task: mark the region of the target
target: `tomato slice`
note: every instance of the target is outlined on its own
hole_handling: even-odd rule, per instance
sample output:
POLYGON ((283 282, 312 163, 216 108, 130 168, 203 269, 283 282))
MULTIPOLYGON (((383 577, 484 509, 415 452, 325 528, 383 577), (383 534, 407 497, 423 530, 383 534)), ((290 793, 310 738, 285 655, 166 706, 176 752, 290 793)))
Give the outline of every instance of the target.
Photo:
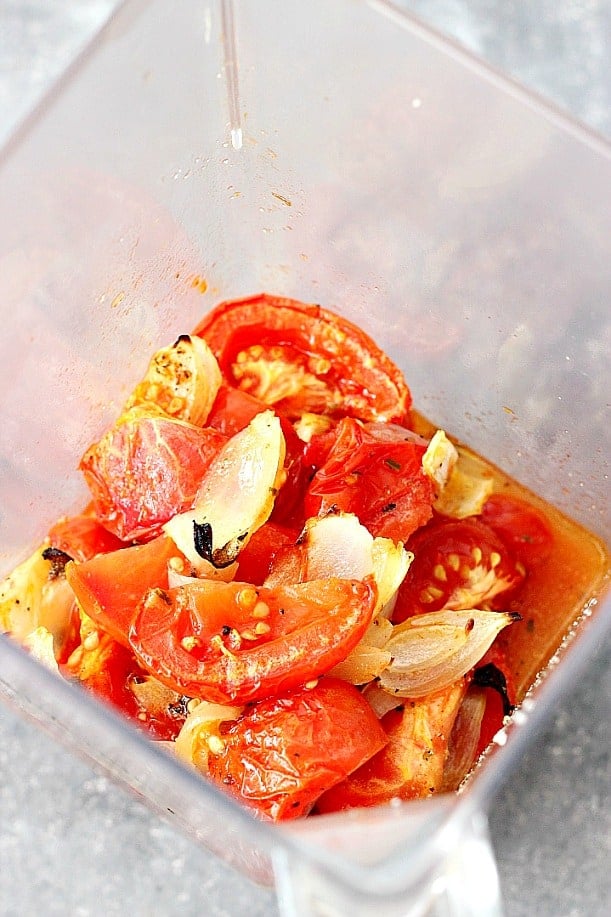
POLYGON ((59 520, 50 530, 48 535, 51 546, 66 553, 69 557, 80 562, 88 560, 99 554, 111 552, 125 547, 124 543, 99 523, 95 517, 85 513, 59 520))
POLYGON ((356 514, 360 521, 374 535, 405 542, 413 532, 431 519, 434 494, 432 481, 422 470, 422 457, 427 447, 404 430, 404 438, 388 438, 368 429, 352 418, 345 418, 339 422, 335 431, 335 440, 323 465, 315 473, 308 488, 304 503, 305 518, 337 511, 356 514))
POLYGON ((376 588, 372 578, 361 581, 331 579, 269 589, 244 583, 225 583, 205 579, 169 590, 153 590, 149 592, 130 630, 130 642, 142 666, 175 690, 216 703, 243 704, 291 689, 326 672, 347 655, 360 639, 371 621, 376 599, 376 588))
POLYGON ((223 750, 217 755, 209 755, 209 775, 241 801, 262 815, 275 820, 284 820, 307 815, 320 795, 362 765, 384 746, 387 738, 368 704, 354 687, 335 678, 324 677, 311 689, 302 689, 258 703, 230 727, 223 737, 223 750))
POLYGON ((553 534, 548 522, 540 512, 524 501, 511 495, 497 493, 491 495, 483 506, 481 517, 485 523, 497 533, 512 551, 515 557, 528 568, 546 559, 551 552, 553 544, 553 534))
POLYGON ((226 441, 226 437, 216 430, 199 427, 161 415, 149 415, 136 412, 127 416, 104 435, 100 441, 89 448, 81 460, 80 468, 92 493, 97 516, 104 526, 124 541, 149 538, 159 533, 162 525, 175 515, 190 508, 204 473, 226 441))
POLYGON ((474 517, 460 520, 435 520, 412 536, 407 545, 408 549, 414 553, 414 559, 398 593, 393 619, 397 624, 412 615, 441 609, 498 608, 500 600, 506 601, 508 597, 524 580, 525 572, 523 565, 515 559, 503 542, 489 526, 474 517))
POLYGON ((440 692, 421 698, 406 701, 404 705, 386 714, 381 721, 389 740, 383 749, 349 777, 321 797, 317 804, 317 811, 326 813, 354 807, 367 807, 381 804, 396 798, 405 800, 429 797, 439 791, 442 785, 445 760, 451 731, 466 689, 464 679, 440 692))
POLYGON ((226 381, 291 417, 298 417, 304 412, 355 416, 366 420, 405 421, 411 404, 411 395, 400 370, 362 330, 347 320, 317 305, 264 294, 221 303, 196 328, 195 333, 205 338, 217 358, 226 381))
POLYGON ((137 611, 147 591, 153 588, 168 588, 168 561, 179 554, 174 542, 164 535, 146 544, 129 547, 107 554, 101 554, 83 563, 69 563, 66 567, 66 577, 83 611, 98 625, 122 645, 129 647, 128 631, 137 611))

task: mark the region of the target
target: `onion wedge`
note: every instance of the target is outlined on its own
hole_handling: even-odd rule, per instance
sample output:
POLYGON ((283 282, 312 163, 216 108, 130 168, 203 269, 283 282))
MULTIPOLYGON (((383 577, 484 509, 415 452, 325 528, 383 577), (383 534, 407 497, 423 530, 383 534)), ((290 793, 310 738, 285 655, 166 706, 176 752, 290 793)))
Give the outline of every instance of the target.
POLYGON ((124 412, 136 407, 147 407, 153 405, 169 416, 189 422, 195 425, 203 425, 207 419, 222 382, 222 377, 216 358, 203 338, 181 335, 173 345, 158 350, 151 359, 145 377, 135 388, 125 406, 124 412))
POLYGON ((466 674, 483 657, 502 628, 521 618, 515 613, 504 613, 472 609, 456 611, 446 610, 413 616, 394 628, 393 634, 384 647, 392 655, 392 660, 380 677, 380 686, 395 696, 408 697, 419 697, 442 690, 466 674))
POLYGON ((295 550, 284 555, 281 564, 273 570, 266 582, 267 586, 335 577, 362 580, 367 576, 373 575, 378 593, 374 616, 385 612, 395 595, 409 568, 413 555, 406 551, 401 543, 396 543, 387 538, 374 538, 353 513, 339 513, 322 517, 315 517, 308 520, 295 550))
POLYGON ((202 481, 191 510, 177 515, 163 526, 164 530, 198 572, 202 559, 217 568, 227 567, 233 563, 254 532, 267 521, 273 508, 276 492, 283 482, 284 472, 285 443, 279 419, 271 410, 256 415, 246 427, 231 438, 212 462, 202 481))

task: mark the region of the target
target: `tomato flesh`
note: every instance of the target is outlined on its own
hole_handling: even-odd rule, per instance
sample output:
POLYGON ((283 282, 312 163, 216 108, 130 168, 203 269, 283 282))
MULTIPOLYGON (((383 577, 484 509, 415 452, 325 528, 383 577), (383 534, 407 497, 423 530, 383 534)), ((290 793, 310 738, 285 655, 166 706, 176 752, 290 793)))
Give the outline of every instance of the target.
POLYGON ((452 728, 466 689, 465 682, 461 681, 441 691, 415 700, 406 699, 405 703, 382 718, 382 724, 387 736, 387 743, 384 748, 346 779, 320 798, 316 809, 322 813, 331 812, 349 808, 379 805, 396 798, 404 800, 422 798, 433 795, 442 785, 444 763, 452 728))
POLYGON ((295 544, 299 533, 272 522, 266 522, 252 537, 246 546, 240 553, 238 559, 238 576, 241 581, 250 583, 256 586, 262 585, 269 574, 275 558, 285 549, 295 544))
POLYGON ((314 304, 307 304, 284 298, 261 294, 254 297, 222 303, 206 316, 194 332, 204 337, 215 354, 227 382, 274 406, 278 413, 297 418, 305 411, 344 416, 357 416, 366 420, 405 421, 411 404, 411 396, 402 374, 396 366, 362 330, 345 319, 314 304))
POLYGON ((163 682, 175 690, 216 703, 244 704, 291 689, 328 671, 356 645, 371 622, 376 599, 376 589, 372 578, 362 582, 336 579, 322 580, 274 589, 256 588, 250 584, 201 581, 169 590, 154 590, 149 593, 130 629, 130 642, 140 663, 163 682))
POLYGON ((226 441, 226 437, 216 430, 202 428, 164 416, 152 415, 129 418, 117 424, 84 454, 80 466, 92 494, 97 516, 106 528, 124 541, 154 537, 161 530, 161 526, 175 515, 190 508, 204 474, 226 441))
POLYGON ((307 815, 320 795, 362 765, 386 744, 386 736, 368 704, 354 687, 337 679, 325 676, 314 687, 301 689, 258 703, 230 727, 223 736, 224 746, 222 752, 209 758, 209 775, 232 794, 259 814, 274 820, 284 820, 307 815))
POLYGON ((51 546, 66 553, 72 559, 82 562, 90 559, 98 554, 107 553, 126 547, 122 541, 100 524, 95 517, 85 513, 63 519, 56 523, 50 530, 48 535, 51 546))
POLYGON ((341 420, 334 432, 334 442, 323 465, 316 471, 306 494, 304 504, 306 517, 326 514, 331 511, 354 513, 373 535, 405 542, 413 532, 431 518, 434 493, 432 482, 422 469, 422 459, 426 446, 410 438, 395 440, 381 439, 354 419, 348 418, 341 420))
POLYGON ((107 554, 101 554, 83 563, 69 563, 66 567, 66 577, 83 611, 97 624, 124 646, 129 647, 128 635, 130 626, 147 591, 155 587, 166 588, 168 584, 168 560, 180 554, 170 538, 164 535, 146 544, 129 547, 107 554))

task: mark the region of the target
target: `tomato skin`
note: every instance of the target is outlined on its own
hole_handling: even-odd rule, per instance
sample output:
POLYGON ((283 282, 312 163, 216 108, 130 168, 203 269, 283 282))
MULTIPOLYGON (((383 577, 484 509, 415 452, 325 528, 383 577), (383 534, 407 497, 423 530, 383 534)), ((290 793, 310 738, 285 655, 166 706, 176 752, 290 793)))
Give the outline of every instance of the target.
POLYGON ((483 506, 481 519, 494 530, 512 551, 515 557, 528 568, 540 563, 548 557, 553 547, 553 536, 552 531, 545 517, 535 508, 519 498, 505 494, 497 493, 491 495, 483 506))
POLYGON ((170 537, 163 535, 146 544, 129 547, 107 554, 101 554, 83 563, 69 563, 66 567, 66 577, 83 611, 99 626, 125 647, 130 647, 128 634, 131 623, 148 589, 155 588, 167 588, 168 582, 167 564, 170 559, 180 554, 170 537))
POLYGON ((268 589, 237 582, 225 583, 204 580, 166 591, 156 590, 149 592, 130 629, 130 643, 141 665, 174 690, 220 704, 245 704, 289 690, 328 671, 355 646, 371 622, 376 600, 376 588, 372 578, 361 581, 330 579, 268 589), (263 619, 256 616, 254 600, 260 609, 263 604, 267 610, 263 619), (246 604, 243 597, 255 591, 256 598, 246 604))
POLYGON ((59 520, 50 530, 48 536, 51 546, 68 554, 71 558, 80 562, 88 560, 99 554, 108 553, 125 547, 124 543, 100 524, 93 516, 85 513, 59 520))
POLYGON ((383 717, 381 723, 387 736, 386 746, 351 775, 322 796, 317 803, 317 812, 326 813, 356 807, 368 807, 386 803, 395 798, 406 800, 429 797, 442 787, 444 762, 453 725, 466 690, 466 683, 464 679, 440 692, 413 700, 407 699, 396 710, 392 710, 383 717))
POLYGON ((102 524, 123 541, 151 538, 158 534, 162 525, 175 515, 190 508, 204 474, 226 441, 226 437, 214 429, 199 427, 164 416, 136 414, 119 422, 84 453, 80 466, 92 494, 96 513, 102 524))
POLYGON ((354 687, 338 679, 325 676, 311 689, 304 688, 258 703, 248 710, 224 735, 224 748, 220 755, 209 755, 209 776, 260 815, 275 820, 285 820, 307 815, 320 795, 363 764, 384 746, 386 737, 370 707, 354 687))
POLYGON ((222 385, 219 391, 207 420, 207 426, 215 429, 229 438, 244 429, 256 415, 268 409, 265 404, 247 393, 228 385, 222 385))
POLYGON ((366 420, 405 421, 411 404, 411 395, 401 372, 368 335, 349 321, 319 306, 263 293, 252 297, 221 303, 206 316, 193 332, 204 337, 217 357, 224 377, 229 384, 257 393, 256 380, 243 377, 236 368, 239 364, 238 356, 254 346, 253 360, 271 363, 278 358, 287 365, 286 376, 306 373, 313 385, 295 385, 287 395, 271 401, 279 413, 296 418, 306 411, 344 416, 355 416, 366 420))
POLYGON ((499 608, 524 580, 525 571, 495 532, 479 519, 471 517, 459 520, 448 520, 437 518, 420 530, 408 541, 407 548, 414 553, 414 559, 398 593, 393 619, 396 624, 412 615, 435 611, 443 608, 462 609, 483 607, 499 608))
POLYGON ((306 518, 334 511, 354 513, 373 535, 405 542, 414 531, 431 519, 434 494, 432 482, 422 469, 422 459, 426 446, 411 439, 394 441, 380 438, 352 418, 345 418, 339 422, 335 431, 335 440, 323 465, 316 472, 309 485, 304 503, 306 518))

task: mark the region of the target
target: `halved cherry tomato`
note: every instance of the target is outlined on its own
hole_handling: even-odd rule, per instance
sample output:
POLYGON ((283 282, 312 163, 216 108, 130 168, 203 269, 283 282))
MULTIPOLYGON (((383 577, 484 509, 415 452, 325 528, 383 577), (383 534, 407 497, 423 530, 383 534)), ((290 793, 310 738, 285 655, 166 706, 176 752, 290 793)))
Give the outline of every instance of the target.
POLYGON ((407 546, 414 554, 414 559, 398 593, 393 619, 397 624, 412 615, 441 609, 498 608, 501 595, 504 601, 524 580, 525 570, 492 529, 478 519, 467 518, 460 520, 435 520, 412 536, 407 546))
POLYGON ((92 494, 97 515, 104 526, 124 541, 153 537, 172 516, 190 508, 204 474, 226 441, 226 437, 211 428, 200 428, 188 423, 161 415, 134 414, 126 416, 85 452, 80 465, 92 494))
POLYGON ((515 557, 528 568, 546 559, 552 551, 553 537, 551 528, 542 514, 532 506, 519 498, 506 494, 496 493, 491 495, 483 506, 481 517, 503 540, 512 551, 515 557))
POLYGON ((289 690, 326 672, 347 655, 360 639, 371 622, 376 599, 376 588, 372 578, 361 581, 331 579, 269 589, 236 582, 226 583, 204 580, 168 590, 153 590, 149 592, 130 630, 130 641, 140 664, 174 690, 217 703, 243 704, 289 690))
POLYGON ((432 481, 422 470, 422 458, 427 445, 414 440, 409 432, 405 430, 405 438, 387 439, 352 418, 345 418, 339 422, 334 432, 334 442, 324 464, 316 472, 308 488, 304 503, 306 518, 334 511, 354 513, 373 535, 405 542, 415 530, 426 523, 431 517, 434 492, 432 481))
POLYGON ((69 557, 80 562, 88 560, 98 554, 107 553, 126 547, 124 543, 100 524, 94 516, 85 513, 60 520, 51 528, 48 535, 51 546, 66 553, 69 557))
POLYGON ((401 371, 361 329, 345 319, 314 304, 306 304, 290 299, 261 294, 250 298, 221 303, 196 328, 195 333, 204 337, 215 354, 227 382, 253 395, 286 416, 297 417, 306 411, 343 416, 355 416, 366 420, 405 421, 412 398, 401 371))
POLYGON ((307 815, 320 795, 362 765, 384 746, 387 738, 368 704, 354 687, 335 678, 324 677, 311 689, 304 688, 257 704, 231 726, 223 736, 224 747, 220 754, 209 756, 209 775, 245 804, 273 820, 289 819, 307 815))
POLYGON ((129 647, 128 631, 137 611, 147 591, 153 588, 168 588, 168 561, 179 554, 174 542, 164 535, 146 544, 129 547, 107 554, 101 554, 83 563, 69 563, 66 567, 66 577, 83 611, 98 625, 124 646, 129 647))
POLYGON ((405 800, 429 797, 439 791, 442 784, 445 759, 452 728, 466 689, 466 681, 462 680, 440 692, 417 699, 406 699, 403 705, 383 716, 382 724, 389 740, 385 747, 354 773, 322 796, 317 803, 317 811, 326 813, 354 807, 364 807, 382 804, 396 798, 405 800))

